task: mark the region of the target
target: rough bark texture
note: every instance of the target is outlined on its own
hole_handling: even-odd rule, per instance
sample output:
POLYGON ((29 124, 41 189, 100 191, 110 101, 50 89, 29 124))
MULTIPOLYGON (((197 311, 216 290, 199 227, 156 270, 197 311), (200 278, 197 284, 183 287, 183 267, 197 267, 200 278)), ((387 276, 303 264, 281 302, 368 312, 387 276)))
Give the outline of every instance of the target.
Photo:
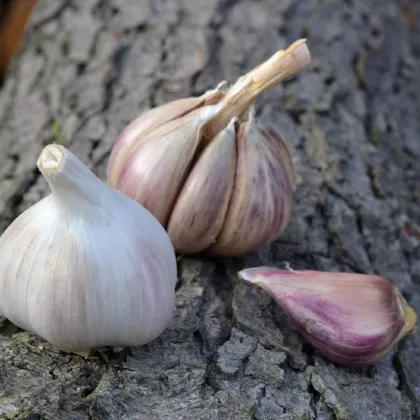
POLYGON ((342 270, 383 274, 395 280, 411 304, 420 311, 420 81, 420 8, 417 0, 400 3, 390 0, 150 0, 40 0, 13 70, 0 93, 0 226, 1 232, 21 212, 50 192, 35 166, 43 144, 61 142, 104 179, 111 145, 126 123, 146 109, 172 99, 201 93, 222 80, 235 81, 241 74, 300 37, 307 37, 313 58, 312 65, 297 78, 271 90, 259 103, 259 116, 276 121, 294 152, 297 186, 293 219, 284 235, 270 247, 240 260, 216 261, 187 257, 180 262, 176 312, 171 326, 157 341, 145 346, 89 360, 63 353, 42 341, 5 323, 0 336, 0 418, 10 419, 248 419, 391 420, 420 418, 420 331, 405 340, 393 354, 371 367, 356 370, 338 367, 318 355, 310 345, 304 343, 265 291, 237 281, 234 273, 243 267, 267 264, 281 267, 286 260, 296 269, 342 270))

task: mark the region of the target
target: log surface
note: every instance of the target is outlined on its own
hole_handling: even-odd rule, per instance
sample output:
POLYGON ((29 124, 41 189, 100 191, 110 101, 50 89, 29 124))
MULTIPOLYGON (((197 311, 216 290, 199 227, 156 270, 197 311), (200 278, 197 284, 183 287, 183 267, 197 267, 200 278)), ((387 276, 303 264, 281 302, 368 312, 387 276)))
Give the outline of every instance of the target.
POLYGON ((293 218, 284 235, 270 247, 245 257, 222 262, 198 258, 185 258, 180 262, 176 306, 173 322, 163 335, 150 345, 87 359, 61 352, 36 337, 20 331, 3 319, 0 340, 0 419, 148 419, 369 420, 408 420, 420 418, 420 331, 404 340, 393 353, 373 366, 355 370, 331 364, 300 338, 277 305, 260 289, 238 282, 234 273, 241 268, 262 265, 284 266, 286 261, 295 269, 339 270, 382 274, 393 279, 416 310, 420 312, 420 175, 420 5, 415 1, 369 0, 260 0, 40 0, 28 27, 22 48, 0 93, 0 226, 1 232, 23 211, 50 192, 35 163, 44 144, 55 142, 65 145, 104 180, 111 144, 125 125, 143 111, 176 98, 200 94, 224 80, 234 82, 239 76, 300 37, 306 37, 313 57, 311 66, 294 79, 272 89, 258 103, 259 118, 275 122, 294 151, 297 184, 293 218))

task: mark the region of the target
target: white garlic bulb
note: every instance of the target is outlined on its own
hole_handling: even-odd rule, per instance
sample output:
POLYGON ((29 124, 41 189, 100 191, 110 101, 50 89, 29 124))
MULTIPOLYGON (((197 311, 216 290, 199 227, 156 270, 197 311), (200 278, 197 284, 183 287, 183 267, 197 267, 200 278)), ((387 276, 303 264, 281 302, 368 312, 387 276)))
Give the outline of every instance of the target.
POLYGON ((108 346, 119 347, 143 345, 157 338, 168 326, 173 314, 177 276, 176 257, 168 235, 153 215, 138 203, 102 182, 75 156, 64 147, 50 144, 41 153, 37 164, 53 193, 24 212, 9 226, 0 239, 0 311, 14 324, 41 337, 65 351, 84 353, 93 348, 108 346))

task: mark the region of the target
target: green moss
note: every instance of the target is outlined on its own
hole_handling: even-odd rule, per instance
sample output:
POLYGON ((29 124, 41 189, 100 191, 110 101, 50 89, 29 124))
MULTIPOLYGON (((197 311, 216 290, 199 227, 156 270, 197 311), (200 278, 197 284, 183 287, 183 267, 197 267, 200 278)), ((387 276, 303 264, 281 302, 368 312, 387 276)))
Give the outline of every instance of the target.
POLYGON ((32 407, 25 407, 24 409, 17 414, 15 415, 10 416, 4 415, 0 415, 0 420, 24 420, 28 418, 32 411, 32 407))
POLYGON ((172 395, 174 392, 173 382, 171 380, 166 374, 163 378, 162 376, 162 383, 164 387, 165 387, 168 394, 172 395))
POLYGON ((67 39, 63 41, 61 45, 61 52, 64 57, 68 56, 70 52, 71 45, 69 40, 67 39))
POLYGON ((20 332, 22 333, 17 333, 12 336, 12 342, 15 347, 27 347, 27 346, 29 342, 30 336, 28 332, 20 332))
POLYGON ((386 197, 384 193, 383 193, 379 184, 377 181, 378 180, 372 180, 371 185, 372 192, 375 198, 379 199, 383 199, 386 197))
POLYGON ((31 413, 32 409, 32 407, 27 407, 20 413, 18 415, 16 419, 17 420, 23 420, 27 418, 31 413))
POLYGON ((386 195, 381 186, 379 176, 375 168, 370 162, 366 162, 368 169, 371 187, 371 190, 374 197, 378 199, 382 199, 386 198, 386 195))
POLYGON ((293 106, 295 104, 296 100, 295 96, 292 94, 285 94, 283 98, 284 102, 286 105, 287 106, 293 106))
POLYGON ((409 407, 402 407, 401 410, 401 419, 407 420, 412 418, 411 415, 411 411, 407 408, 409 407))
POLYGON ((373 125, 370 131, 370 138, 371 142, 375 145, 378 145, 381 133, 381 131, 378 127, 374 126, 373 125))
POLYGON ((355 71, 360 85, 364 86, 365 82, 365 73, 366 59, 366 55, 365 53, 361 53, 357 55, 355 65, 355 71))
POLYGON ((60 145, 65 145, 65 139, 62 133, 62 127, 61 123, 57 120, 53 123, 51 130, 52 135, 54 139, 54 143, 60 145))

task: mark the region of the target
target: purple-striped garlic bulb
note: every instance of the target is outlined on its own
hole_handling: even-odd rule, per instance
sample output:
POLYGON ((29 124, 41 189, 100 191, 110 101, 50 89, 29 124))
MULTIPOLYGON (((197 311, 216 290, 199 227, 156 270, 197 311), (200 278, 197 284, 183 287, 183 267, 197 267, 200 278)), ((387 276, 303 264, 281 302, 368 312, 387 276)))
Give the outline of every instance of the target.
POLYGON ((235 256, 254 251, 267 245, 278 237, 288 224, 290 218, 293 198, 294 172, 290 154, 287 147, 276 130, 270 127, 260 125, 253 114, 253 104, 261 93, 281 81, 296 74, 310 63, 310 54, 305 40, 298 40, 286 50, 280 50, 268 60, 242 77, 227 90, 217 88, 197 97, 180 99, 150 110, 129 124, 114 144, 108 167, 108 183, 137 201, 152 213, 166 229, 176 251, 186 254, 203 253, 221 256, 235 256))

